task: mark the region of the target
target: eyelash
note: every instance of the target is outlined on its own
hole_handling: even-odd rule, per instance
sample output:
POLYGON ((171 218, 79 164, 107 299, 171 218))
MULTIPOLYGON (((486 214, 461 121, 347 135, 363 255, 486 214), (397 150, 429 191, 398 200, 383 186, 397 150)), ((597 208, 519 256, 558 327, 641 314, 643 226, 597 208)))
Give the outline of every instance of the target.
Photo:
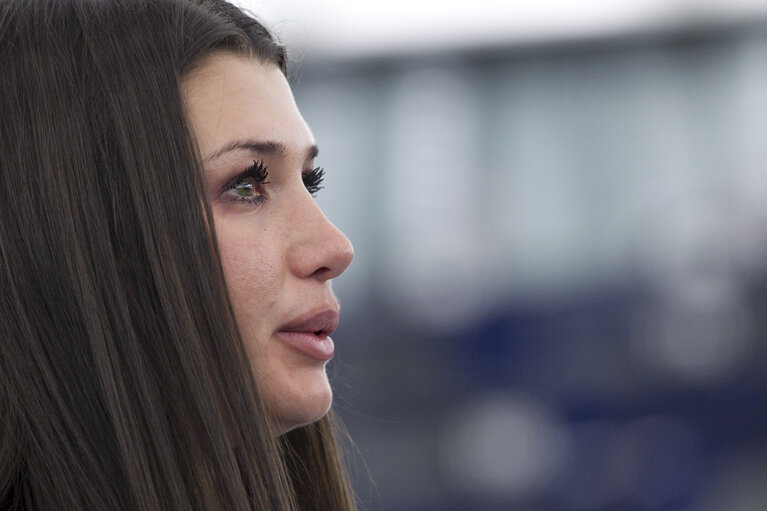
POLYGON ((252 165, 247 168, 244 172, 236 177, 225 186, 223 190, 233 202, 242 202, 254 205, 258 205, 263 204, 266 200, 266 195, 259 188, 268 183, 267 179, 268 175, 267 167, 262 160, 256 161, 254 160, 252 165), (250 197, 246 196, 241 196, 237 194, 237 187, 245 183, 248 178, 252 178, 255 183, 252 185, 254 189, 254 193, 259 193, 259 195, 250 197))
POLYGON ((304 184, 306 188, 313 197, 323 188, 321 185, 324 180, 325 172, 322 167, 316 167, 308 172, 302 175, 302 179, 304 184))
MULTIPOLYGON (((254 193, 256 192, 255 188, 270 183, 266 180, 268 177, 268 172, 263 160, 256 161, 254 160, 252 165, 226 185, 224 191, 229 192, 235 191, 237 187, 245 182, 248 178, 252 178, 255 182, 254 189, 254 193)), ((302 174, 302 182, 313 198, 323 188, 322 184, 324 180, 325 170, 321 167, 316 167, 310 171, 302 174)), ((250 204, 259 205, 266 201, 266 195, 262 192, 257 196, 249 197, 236 195, 236 191, 235 194, 229 194, 231 200, 239 202, 245 202, 250 204)))

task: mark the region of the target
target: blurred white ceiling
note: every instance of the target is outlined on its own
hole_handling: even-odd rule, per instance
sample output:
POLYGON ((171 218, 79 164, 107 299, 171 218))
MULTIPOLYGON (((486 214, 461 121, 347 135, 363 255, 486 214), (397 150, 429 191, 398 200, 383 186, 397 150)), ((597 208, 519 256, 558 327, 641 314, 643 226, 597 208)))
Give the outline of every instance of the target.
POLYGON ((767 0, 460 0, 388 0, 381 2, 358 0, 233 0, 267 22, 293 52, 297 50, 313 57, 328 58, 361 57, 442 49, 523 44, 584 39, 669 29, 680 26, 715 25, 767 17, 767 0))

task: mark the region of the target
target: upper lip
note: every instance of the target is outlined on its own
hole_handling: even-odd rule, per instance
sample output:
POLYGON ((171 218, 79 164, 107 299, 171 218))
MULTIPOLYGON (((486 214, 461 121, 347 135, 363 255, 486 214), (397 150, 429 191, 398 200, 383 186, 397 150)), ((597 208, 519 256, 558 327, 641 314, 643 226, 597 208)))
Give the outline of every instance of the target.
POLYGON ((324 308, 319 311, 314 310, 300 315, 293 320, 279 328, 279 331, 290 332, 310 332, 319 335, 330 335, 336 330, 339 321, 340 313, 339 308, 324 308))

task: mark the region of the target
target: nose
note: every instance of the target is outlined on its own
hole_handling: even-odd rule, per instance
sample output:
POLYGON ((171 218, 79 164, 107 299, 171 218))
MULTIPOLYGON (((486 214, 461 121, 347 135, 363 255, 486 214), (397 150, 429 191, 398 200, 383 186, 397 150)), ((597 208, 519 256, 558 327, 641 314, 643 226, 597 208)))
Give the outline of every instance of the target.
POLYGON ((292 273, 301 278, 311 277, 321 281, 325 281, 335 278, 344 272, 352 262, 354 255, 353 247, 349 239, 333 224, 329 221, 315 201, 312 198, 305 208, 301 208, 302 214, 296 216, 293 221, 295 237, 288 255, 288 263, 292 273))

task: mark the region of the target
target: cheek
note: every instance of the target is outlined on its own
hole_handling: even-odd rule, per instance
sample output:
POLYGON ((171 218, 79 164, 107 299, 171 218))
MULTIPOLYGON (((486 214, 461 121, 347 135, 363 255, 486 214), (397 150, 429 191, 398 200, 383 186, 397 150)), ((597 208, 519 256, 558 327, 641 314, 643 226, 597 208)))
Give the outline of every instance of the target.
POLYGON ((273 334, 286 319, 286 314, 294 313, 300 300, 291 284, 295 284, 288 267, 283 247, 285 242, 271 233, 284 232, 277 229, 269 229, 218 217, 216 227, 223 268, 236 319, 265 404, 274 417, 281 432, 315 421, 327 412, 332 400, 332 394, 323 363, 308 360, 273 339, 273 334))
POLYGON ((248 230, 227 225, 217 226, 218 237, 222 263, 230 296, 239 327, 250 350, 255 339, 262 338, 264 334, 269 335, 276 308, 280 298, 284 279, 282 268, 282 258, 275 240, 270 240, 266 231, 254 229, 248 230))

